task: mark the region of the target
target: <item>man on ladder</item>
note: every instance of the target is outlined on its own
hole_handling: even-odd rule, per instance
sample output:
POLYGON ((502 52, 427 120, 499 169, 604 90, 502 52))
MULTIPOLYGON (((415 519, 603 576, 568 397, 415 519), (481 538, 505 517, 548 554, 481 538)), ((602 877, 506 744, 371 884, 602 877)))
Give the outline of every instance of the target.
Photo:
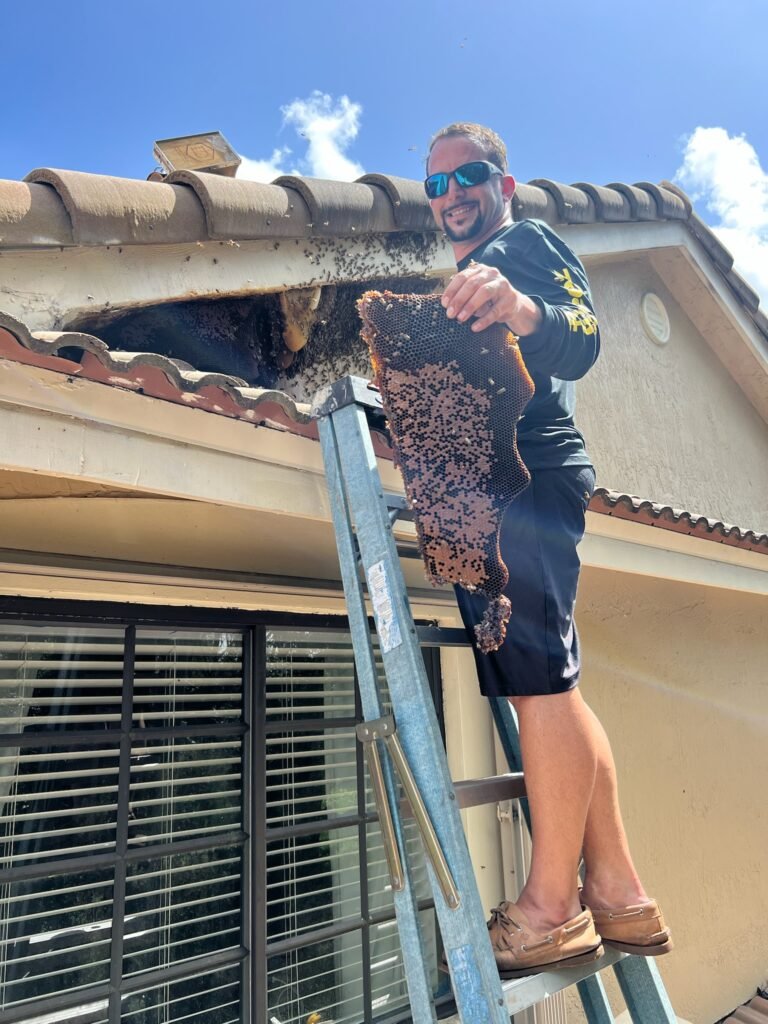
MULTIPOLYGON (((573 615, 580 564, 576 548, 584 533, 586 508, 594 488, 594 471, 573 420, 574 382, 589 370, 599 353, 599 333, 586 276, 580 261, 548 226, 538 221, 512 221, 511 203, 516 181, 507 173, 506 148, 496 133, 480 125, 460 123, 439 130, 430 144, 425 188, 437 223, 452 244, 459 268, 441 299, 449 318, 472 321, 476 331, 502 322, 516 335, 536 392, 518 426, 518 449, 532 476, 530 485, 509 507, 501 530, 501 553, 511 575, 506 591, 514 609, 503 646, 492 654, 474 653, 482 693, 489 697, 507 696, 517 712, 533 835, 531 870, 517 903, 503 902, 491 913, 490 938, 502 977, 540 972, 604 945, 648 956, 668 952, 672 943, 656 902, 647 896, 632 861, 619 809, 615 767, 606 733, 577 690, 580 668, 579 641, 573 615), (577 868, 582 854, 586 868, 583 890, 577 889, 577 868)), ((459 606, 470 639, 483 613, 484 601, 457 587, 459 606)))

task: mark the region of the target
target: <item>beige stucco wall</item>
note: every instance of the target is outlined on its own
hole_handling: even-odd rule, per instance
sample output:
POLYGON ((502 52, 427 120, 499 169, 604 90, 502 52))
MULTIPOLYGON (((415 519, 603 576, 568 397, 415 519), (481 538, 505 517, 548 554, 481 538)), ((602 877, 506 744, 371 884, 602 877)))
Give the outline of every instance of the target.
POLYGON ((597 365, 578 385, 578 423, 587 438, 601 485, 761 531, 768 531, 768 427, 679 306, 644 256, 634 260, 590 267, 590 276, 601 323, 603 348, 597 365), (647 290, 662 297, 671 319, 671 340, 662 348, 649 340, 640 321, 640 301, 647 290))
MULTIPOLYGON (((768 802, 765 795, 768 776, 768 600, 760 597, 588 568, 583 574, 579 599, 579 621, 585 650, 582 692, 604 723, 611 740, 619 772, 622 805, 636 862, 649 892, 658 897, 674 931, 676 952, 657 961, 677 1013, 695 1024, 711 1024, 750 996, 768 974, 768 802)), ((580 1011, 569 1015, 569 1021, 581 1019, 580 1011)))
MULTIPOLYGON (((695 1024, 712 1024, 749 997, 768 979, 768 802, 766 796, 768 769, 768 597, 588 567, 583 570, 577 611, 584 650, 583 693, 606 727, 616 759, 622 807, 634 857, 647 890, 658 898, 674 932, 676 951, 657 962, 678 1016, 695 1024)), ((476 687, 473 663, 466 651, 445 651, 442 660, 449 760, 454 778, 478 776, 495 770, 490 715, 476 687)), ((467 817, 468 838, 484 907, 514 896, 517 882, 501 852, 507 825, 498 825, 495 806, 473 810, 467 817)), ((574 990, 567 995, 568 1024, 583 1024, 585 1019, 574 990)), ((616 1015, 625 1008, 612 972, 603 975, 616 1015)))

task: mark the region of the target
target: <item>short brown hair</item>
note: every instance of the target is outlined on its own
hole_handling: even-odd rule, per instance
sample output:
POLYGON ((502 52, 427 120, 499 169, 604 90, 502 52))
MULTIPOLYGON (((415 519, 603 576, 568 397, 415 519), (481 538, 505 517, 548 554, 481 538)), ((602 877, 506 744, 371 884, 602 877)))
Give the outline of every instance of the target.
POLYGON ((436 132, 430 141, 427 162, 434 146, 440 139, 450 137, 463 137, 482 149, 487 159, 496 165, 506 174, 507 170, 507 155, 506 146, 498 134, 489 128, 479 124, 464 122, 458 122, 450 124, 436 132))

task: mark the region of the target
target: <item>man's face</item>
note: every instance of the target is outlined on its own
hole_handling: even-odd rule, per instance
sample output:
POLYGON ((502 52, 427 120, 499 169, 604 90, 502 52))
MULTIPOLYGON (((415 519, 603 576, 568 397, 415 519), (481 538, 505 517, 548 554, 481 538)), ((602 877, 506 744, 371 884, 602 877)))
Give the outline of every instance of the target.
MULTIPOLYGON (((447 192, 442 196, 429 202, 438 225, 452 243, 463 243, 480 242, 502 225, 507 213, 505 201, 505 182, 513 179, 494 175, 486 183, 462 189, 454 177, 450 178, 447 192)), ((461 136, 449 136, 438 140, 431 151, 428 163, 428 173, 450 172, 467 162, 487 159, 485 152, 471 141, 461 136)))

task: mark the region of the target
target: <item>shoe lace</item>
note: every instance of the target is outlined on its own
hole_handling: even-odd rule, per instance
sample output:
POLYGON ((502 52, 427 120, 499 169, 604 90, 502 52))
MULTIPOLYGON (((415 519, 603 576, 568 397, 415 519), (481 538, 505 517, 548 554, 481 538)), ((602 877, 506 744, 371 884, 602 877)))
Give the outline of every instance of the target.
POLYGON ((524 929, 507 913, 505 908, 510 905, 507 903, 503 903, 498 906, 490 909, 491 917, 488 923, 489 928, 498 923, 505 927, 512 927, 521 932, 524 929))

